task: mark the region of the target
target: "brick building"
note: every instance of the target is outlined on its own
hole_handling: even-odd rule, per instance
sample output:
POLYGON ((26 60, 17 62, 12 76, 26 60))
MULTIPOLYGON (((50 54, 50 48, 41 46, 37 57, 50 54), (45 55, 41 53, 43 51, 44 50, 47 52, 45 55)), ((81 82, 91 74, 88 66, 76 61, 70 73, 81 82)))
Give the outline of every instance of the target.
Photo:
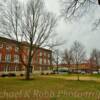
MULTIPOLYGON (((85 60, 84 62, 78 65, 78 70, 84 71, 90 73, 94 71, 97 71, 98 70, 96 64, 96 62, 95 61, 85 60)), ((74 72, 75 71, 76 72, 77 71, 77 67, 76 64, 70 64, 70 65, 62 63, 63 64, 59 64, 60 67, 65 67, 69 69, 69 71, 74 72)), ((98 66, 99 68, 100 70, 100 66, 98 66)))
MULTIPOLYGON (((22 62, 19 55, 21 54, 23 58, 23 60, 26 64, 28 59, 27 57, 29 56, 27 56, 28 54, 28 43, 24 42, 21 43, 21 50, 22 50, 21 52, 17 46, 16 47, 16 42, 15 40, 11 40, 3 37, 0 37, 0 73, 7 73, 12 72, 17 74, 21 72, 24 72, 25 70, 24 62, 23 64, 22 62)), ((38 48, 32 60, 32 70, 34 71, 49 70, 52 63, 51 59, 52 53, 52 51, 47 49, 42 48, 38 48)))

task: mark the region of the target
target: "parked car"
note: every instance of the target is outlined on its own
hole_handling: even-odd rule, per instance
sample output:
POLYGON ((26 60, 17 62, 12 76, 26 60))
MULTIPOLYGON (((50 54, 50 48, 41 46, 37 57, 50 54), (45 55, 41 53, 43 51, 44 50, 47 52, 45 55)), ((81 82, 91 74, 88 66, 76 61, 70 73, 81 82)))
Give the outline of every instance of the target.
POLYGON ((53 70, 53 73, 58 74, 64 74, 69 73, 68 70, 64 69, 60 69, 56 70, 53 70))
POLYGON ((98 71, 94 71, 91 73, 95 74, 98 74, 98 71))
POLYGON ((82 74, 86 74, 86 72, 84 71, 79 72, 82 74))

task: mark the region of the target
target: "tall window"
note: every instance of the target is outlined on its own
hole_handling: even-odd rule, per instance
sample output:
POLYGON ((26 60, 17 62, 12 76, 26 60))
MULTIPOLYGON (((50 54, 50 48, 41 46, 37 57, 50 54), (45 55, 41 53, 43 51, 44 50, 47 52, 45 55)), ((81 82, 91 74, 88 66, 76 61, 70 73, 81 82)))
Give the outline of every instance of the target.
POLYGON ((42 56, 42 52, 40 52, 40 56, 42 56))
POLYGON ((46 52, 44 52, 44 56, 46 57, 46 52))
POLYGON ((10 62, 11 60, 11 56, 12 55, 8 54, 6 56, 6 62, 10 62))
POLYGON ((42 64, 42 58, 40 58, 39 63, 42 64))
POLYGON ((48 54, 48 58, 50 58, 50 56, 52 55, 48 54))
POLYGON ((48 65, 50 65, 50 59, 48 59, 48 65))
POLYGON ((44 59, 44 64, 46 64, 46 59, 44 59))
POLYGON ((4 48, 3 47, 3 44, 0 43, 0 49, 4 48))
POLYGON ((24 62, 26 62, 26 58, 24 54, 23 57, 24 62))
POLYGON ((14 63, 19 63, 19 55, 14 55, 14 63))

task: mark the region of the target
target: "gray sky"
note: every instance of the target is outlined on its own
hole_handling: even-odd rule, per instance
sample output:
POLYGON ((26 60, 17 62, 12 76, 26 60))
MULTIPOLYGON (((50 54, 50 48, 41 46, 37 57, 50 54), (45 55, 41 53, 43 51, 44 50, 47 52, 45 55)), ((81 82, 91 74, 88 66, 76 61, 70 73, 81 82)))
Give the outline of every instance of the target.
MULTIPOLYGON (((91 8, 81 19, 77 19, 76 21, 73 21, 65 23, 65 22, 62 18, 59 22, 57 29, 58 34, 60 35, 62 39, 66 40, 66 42, 64 46, 62 47, 67 48, 68 48, 72 45, 73 41, 77 40, 82 43, 83 43, 88 53, 90 53, 93 48, 97 48, 100 49, 100 26, 97 30, 93 31, 92 30, 93 24, 96 19, 100 18, 100 8, 99 6, 95 6, 91 8)), ((58 16, 60 13, 60 9, 61 9, 60 5, 59 0, 45 0, 47 9, 52 12, 57 14, 58 16)))
MULTIPOLYGON (((100 50, 100 25, 99 28, 97 30, 93 31, 92 32, 93 23, 94 23, 96 19, 100 18, 100 6, 95 5, 97 6, 92 6, 92 8, 90 8, 90 9, 82 18, 69 22, 68 20, 66 24, 65 22, 62 17, 62 19, 59 19, 58 25, 56 30, 60 38, 60 40, 64 40, 67 42, 60 48, 69 48, 75 40, 77 40, 82 43, 85 47, 88 54, 90 53, 93 48, 96 48, 100 50)), ((60 14, 60 10, 62 6, 61 7, 59 1, 61 0, 44 0, 47 8, 49 11, 54 13, 59 16, 60 14)), ((27 1, 25 0, 20 0, 23 1, 27 1)))

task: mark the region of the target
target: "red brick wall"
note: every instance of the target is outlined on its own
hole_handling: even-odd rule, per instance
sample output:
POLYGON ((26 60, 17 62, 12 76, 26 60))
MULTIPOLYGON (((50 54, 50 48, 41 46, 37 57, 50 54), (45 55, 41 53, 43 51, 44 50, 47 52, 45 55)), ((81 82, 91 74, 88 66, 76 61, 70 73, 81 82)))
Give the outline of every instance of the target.
MULTIPOLYGON (((19 52, 17 52, 15 51, 16 45, 12 43, 13 44, 6 42, 4 43, 3 44, 3 48, 1 49, 0 47, 0 52, 2 56, 2 59, 0 63, 0 71, 3 71, 5 66, 9 66, 10 68, 8 69, 13 70, 14 70, 15 65, 16 66, 20 66, 20 68, 18 69, 23 70, 22 65, 23 65, 20 61, 17 65, 17 63, 14 63, 14 57, 15 53, 17 55, 19 55, 19 52), (9 53, 11 55, 11 61, 7 64, 5 60, 6 60, 5 57, 6 59, 6 54, 9 53), (10 48, 9 52, 7 52, 6 51, 6 46, 10 47, 10 48)), ((33 63, 35 67, 35 69, 39 69, 37 70, 41 69, 38 67, 41 66, 43 67, 44 70, 47 65, 47 67, 51 65, 48 65, 48 60, 51 58, 48 58, 48 54, 50 53, 51 55, 51 51, 43 49, 39 48, 41 49, 38 49, 37 53, 35 54, 32 60, 33 63), (41 57, 42 59, 42 65, 39 63, 40 59, 41 57), (46 63, 44 63, 44 59, 46 59, 46 63), (42 54, 42 56, 40 56, 40 51, 42 54)), ((20 53, 21 55, 22 53, 22 56, 26 58, 27 61, 28 54, 28 50, 25 46, 21 47, 23 48, 21 53, 21 50, 20 53)), ((1 42, 0 42, 1 45, 3 43, 1 42)))

